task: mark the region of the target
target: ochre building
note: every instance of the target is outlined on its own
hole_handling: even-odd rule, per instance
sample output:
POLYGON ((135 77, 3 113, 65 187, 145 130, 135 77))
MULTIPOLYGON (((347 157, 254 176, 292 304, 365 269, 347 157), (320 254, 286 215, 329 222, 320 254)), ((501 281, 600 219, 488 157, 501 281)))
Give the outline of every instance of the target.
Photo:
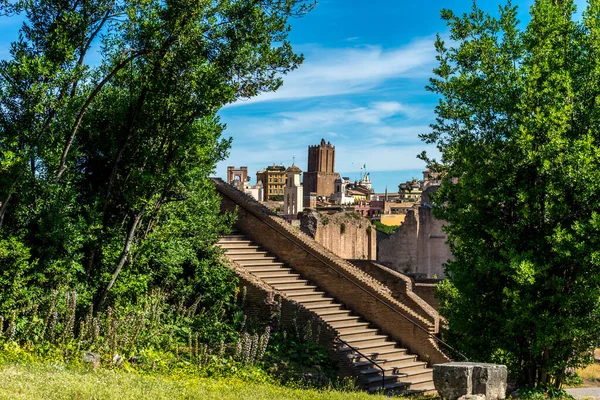
POLYGON ((263 201, 278 199, 283 200, 286 177, 286 168, 282 165, 274 165, 268 167, 264 170, 257 172, 257 182, 262 182, 263 190, 263 201))

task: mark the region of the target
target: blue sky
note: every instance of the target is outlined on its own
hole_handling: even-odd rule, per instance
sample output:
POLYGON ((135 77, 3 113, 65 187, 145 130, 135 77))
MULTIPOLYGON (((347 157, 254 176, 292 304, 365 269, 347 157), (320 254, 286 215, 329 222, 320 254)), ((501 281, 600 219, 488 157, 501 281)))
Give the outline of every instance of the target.
MULTIPOLYGON (((395 192, 399 183, 413 177, 419 177, 424 164, 415 156, 423 150, 435 155, 436 149, 418 140, 418 133, 428 132, 437 98, 424 89, 435 63, 433 43, 436 33, 447 34, 447 28, 439 16, 440 8, 449 8, 458 13, 467 12, 471 7, 471 0, 432 0, 420 2, 403 0, 320 0, 314 11, 302 18, 292 20, 290 39, 294 48, 305 55, 305 63, 284 78, 284 84, 276 93, 266 93, 254 98, 227 106, 220 113, 222 121, 228 125, 224 136, 234 138, 229 159, 217 165, 216 175, 225 177, 227 165, 248 166, 254 183, 256 171, 274 163, 291 164, 294 156, 296 165, 305 171, 307 162, 307 147, 324 138, 336 146, 336 170, 353 179, 358 178, 361 165, 366 164, 371 174, 375 190, 381 193, 386 187, 395 192)), ((0 58, 8 57, 9 42, 16 37, 20 22, 14 18, 0 18, 0 58)), ((519 8, 519 19, 525 23, 528 19, 528 12, 533 0, 512 0, 519 8)), ((477 6, 494 13, 502 0, 479 0, 477 6)), ((586 0, 577 0, 579 7, 583 7, 586 0)))
MULTIPOLYGON (((353 179, 359 176, 361 165, 366 164, 371 174, 375 190, 381 193, 386 187, 395 192, 399 183, 413 177, 419 177, 424 164, 415 156, 423 150, 433 155, 437 154, 435 147, 426 145, 418 139, 418 134, 428 132, 437 98, 424 89, 435 63, 433 43, 436 33, 447 34, 447 28, 439 16, 440 8, 449 8, 458 13, 468 12, 471 7, 471 0, 432 0, 424 2, 400 0, 321 0, 313 12, 300 19, 293 20, 290 38, 296 50, 305 54, 305 64, 285 77, 283 86, 278 92, 263 94, 257 98, 227 106, 220 114, 228 128, 224 135, 234 138, 230 158, 217 166, 217 174, 225 177, 226 165, 247 165, 255 183, 255 171, 273 163, 291 164, 294 156, 298 166, 305 171, 307 163, 307 146, 318 143, 322 137, 336 146, 336 170, 353 179)), ((519 20, 528 21, 528 12, 533 0, 514 0, 512 4, 519 5, 519 20)), ((503 0, 479 0, 478 6, 494 14, 503 0)))
MULTIPOLYGON (((419 140, 418 134, 427 132, 434 117, 433 110, 438 99, 424 89, 435 63, 433 42, 436 33, 445 34, 448 30, 439 16, 440 8, 449 8, 457 12, 467 12, 471 6, 471 0, 436 0, 421 2, 394 0, 321 0, 313 11, 302 18, 293 20, 290 38, 294 48, 306 56, 303 65, 285 77, 283 86, 276 93, 266 93, 256 98, 230 105, 219 113, 227 126, 225 135, 234 138, 229 159, 217 165, 217 175, 225 177, 226 165, 247 165, 255 183, 255 172, 273 163, 292 164, 293 158, 301 169, 306 170, 308 145, 318 144, 322 137, 336 146, 336 170, 353 179, 359 178, 361 165, 366 164, 376 191, 380 192, 387 188, 395 192, 399 183, 413 177, 419 177, 424 164, 415 156, 423 150, 436 155, 435 147, 426 145, 419 140)), ((497 9, 498 0, 478 1, 480 7, 492 11, 497 9)), ((521 12, 525 20, 530 1, 522 1, 521 12)))

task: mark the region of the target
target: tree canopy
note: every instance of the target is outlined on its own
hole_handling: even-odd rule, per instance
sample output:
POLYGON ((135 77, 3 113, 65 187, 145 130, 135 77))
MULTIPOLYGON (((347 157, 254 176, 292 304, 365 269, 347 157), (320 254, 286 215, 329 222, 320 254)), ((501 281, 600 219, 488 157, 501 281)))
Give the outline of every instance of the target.
POLYGON ((70 288, 99 307, 109 300, 133 298, 158 286, 179 297, 202 293, 207 304, 213 304, 220 290, 231 290, 233 279, 224 269, 212 268, 219 263, 213 244, 230 221, 230 216, 219 215, 219 201, 209 177, 218 161, 224 159, 231 141, 220 137, 225 127, 216 114, 226 104, 279 88, 282 75, 297 67, 303 58, 294 53, 287 39, 290 18, 302 15, 312 7, 303 0, 21 0, 0 3, 0 14, 6 18, 19 13, 25 19, 18 40, 11 45, 10 58, 0 62, 0 312, 23 305, 51 289, 70 288))
POLYGON ((437 144, 441 154, 441 160, 426 159, 433 169, 443 172, 444 180, 435 200, 435 215, 447 221, 448 242, 455 257, 445 266, 449 280, 441 286, 442 312, 449 322, 448 338, 473 360, 505 362, 522 384, 561 386, 567 368, 581 365, 591 360, 590 350, 600 345, 600 104, 600 0, 590 0, 581 20, 574 19, 575 6, 571 0, 536 0, 530 10, 531 19, 524 30, 520 28, 516 8, 510 2, 500 7, 497 18, 473 5, 472 11, 461 16, 445 9, 441 14, 450 29, 449 47, 439 35, 436 44, 438 65, 428 88, 440 96, 432 132, 421 136, 424 141, 437 144))

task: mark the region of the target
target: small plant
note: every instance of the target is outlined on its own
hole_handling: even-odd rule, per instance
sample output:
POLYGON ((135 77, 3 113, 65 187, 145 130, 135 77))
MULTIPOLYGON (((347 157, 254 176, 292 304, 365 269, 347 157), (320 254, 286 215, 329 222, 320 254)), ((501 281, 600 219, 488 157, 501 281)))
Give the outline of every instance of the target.
POLYGON ((340 226, 340 234, 344 234, 346 231, 346 227, 345 223, 341 223, 340 226))

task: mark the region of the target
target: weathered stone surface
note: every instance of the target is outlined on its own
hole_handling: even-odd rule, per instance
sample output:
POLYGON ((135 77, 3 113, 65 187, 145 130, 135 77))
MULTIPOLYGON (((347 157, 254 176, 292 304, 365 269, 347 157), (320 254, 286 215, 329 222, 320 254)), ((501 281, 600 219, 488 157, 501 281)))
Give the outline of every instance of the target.
POLYGON ((501 400, 505 399, 507 376, 507 370, 506 366, 494 364, 463 362, 454 362, 452 363, 438 364, 433 366, 434 370, 433 374, 434 384, 436 389, 442 398, 450 400, 455 400, 465 396, 478 395, 482 395, 488 400, 501 400))
POLYGON ((476 365, 473 367, 472 380, 473 394, 480 394, 485 395, 488 400, 499 399, 505 399, 506 389, 507 391, 507 369, 505 365, 489 364, 484 364, 482 365, 476 365))
POLYGON ((460 397, 472 394, 472 365, 463 365, 468 363, 446 363, 444 364, 437 364, 433 366, 433 378, 435 387, 441 397, 450 400, 455 400, 460 398, 460 397))

